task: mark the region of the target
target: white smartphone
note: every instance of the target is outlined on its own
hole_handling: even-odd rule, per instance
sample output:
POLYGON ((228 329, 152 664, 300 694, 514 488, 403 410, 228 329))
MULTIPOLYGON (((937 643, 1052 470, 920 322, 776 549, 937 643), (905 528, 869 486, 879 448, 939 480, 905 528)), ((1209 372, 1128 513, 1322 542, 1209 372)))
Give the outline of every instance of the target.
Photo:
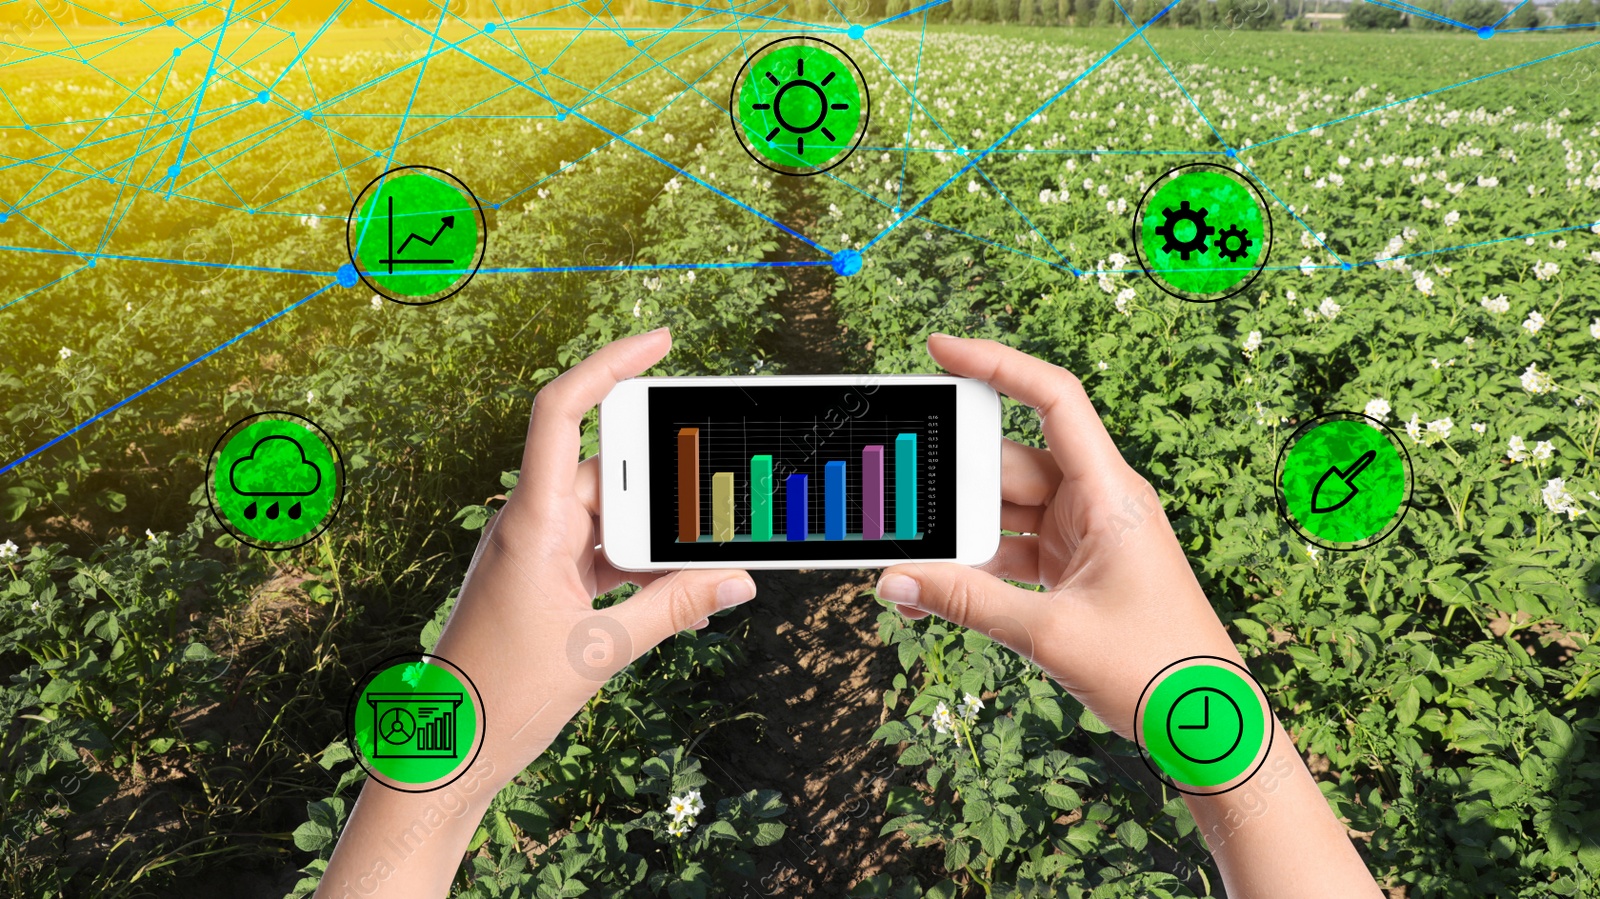
POLYGON ((636 378, 619 383, 601 404, 599 415, 603 551, 613 566, 625 570, 731 567, 776 569, 880 567, 914 561, 987 562, 998 549, 1000 529, 1000 401, 984 382, 939 375, 636 378))

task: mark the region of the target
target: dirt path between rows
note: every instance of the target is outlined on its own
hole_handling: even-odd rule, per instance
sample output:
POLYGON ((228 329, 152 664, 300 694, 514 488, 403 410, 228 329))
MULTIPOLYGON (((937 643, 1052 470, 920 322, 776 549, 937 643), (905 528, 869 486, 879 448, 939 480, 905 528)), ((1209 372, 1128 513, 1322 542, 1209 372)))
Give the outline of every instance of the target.
MULTIPOLYGON (((871 735, 885 719, 881 696, 899 670, 896 658, 878 641, 876 620, 881 607, 870 596, 874 578, 868 571, 757 572, 758 597, 744 609, 749 623, 748 662, 712 690, 736 712, 756 711, 764 717, 717 728, 699 747, 707 772, 731 787, 779 789, 789 807, 783 819, 789 826, 784 840, 756 852, 756 876, 738 896, 843 896, 855 884, 875 873, 905 874, 911 870, 906 843, 896 835, 880 837, 887 789, 903 780, 894 763, 893 747, 869 747, 871 735)), ((835 274, 827 267, 784 268, 789 284, 776 303, 787 324, 762 347, 777 370, 788 375, 867 371, 871 354, 842 331, 829 298, 835 274)), ((815 259, 815 251, 792 240, 779 258, 815 259)))

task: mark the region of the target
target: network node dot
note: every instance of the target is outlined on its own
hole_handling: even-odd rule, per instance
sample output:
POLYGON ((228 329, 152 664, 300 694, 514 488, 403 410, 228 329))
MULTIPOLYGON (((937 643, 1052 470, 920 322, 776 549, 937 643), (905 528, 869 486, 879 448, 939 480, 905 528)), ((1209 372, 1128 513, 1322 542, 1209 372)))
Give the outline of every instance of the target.
POLYGON ((1494 32, 1493 26, 1485 26, 1477 29, 1477 34, 1481 39, 1488 40, 1493 36, 1494 32))
POLYGON ((257 97, 258 103, 265 104, 270 100, 270 92, 264 90, 259 93, 257 97))
POLYGON ((626 46, 631 48, 635 46, 635 41, 631 40, 626 40, 626 46))
POLYGON ((181 170, 181 165, 178 163, 172 163, 167 170, 167 174, 169 177, 176 178, 179 174, 181 170))
POLYGON ((346 288, 354 287, 360 281, 359 276, 355 267, 352 263, 345 263, 336 271, 336 279, 339 286, 346 288))
POLYGON ((487 22, 484 28, 484 33, 494 33, 497 28, 497 23, 493 22, 487 22))
POLYGON ((307 121, 312 121, 314 114, 311 110, 306 110, 301 113, 302 118, 307 121))
POLYGON ((858 24, 853 24, 848 28, 847 33, 848 37, 852 39, 858 40, 862 39, 864 32, 864 27, 858 24))
POLYGON ((178 48, 174 48, 172 52, 172 56, 176 57, 180 56, 182 52, 182 47, 178 48))
POLYGON ((841 276, 848 276, 856 274, 862 269, 863 261, 861 253, 854 249, 843 249, 834 254, 831 258, 831 264, 834 271, 841 276))
POLYGON ((551 70, 547 67, 543 67, 541 70, 541 75, 549 75, 551 70))
POLYGON ((1341 262, 1341 269, 1347 271, 1348 271, 1353 269, 1353 265, 1348 262, 1341 262))
POLYGON ((1228 147, 1225 152, 1225 155, 1229 158, 1237 158, 1237 150, 1231 147, 1228 147))
POLYGON ((967 154, 967 148, 963 147, 957 147, 956 150, 957 155, 963 156, 967 154))

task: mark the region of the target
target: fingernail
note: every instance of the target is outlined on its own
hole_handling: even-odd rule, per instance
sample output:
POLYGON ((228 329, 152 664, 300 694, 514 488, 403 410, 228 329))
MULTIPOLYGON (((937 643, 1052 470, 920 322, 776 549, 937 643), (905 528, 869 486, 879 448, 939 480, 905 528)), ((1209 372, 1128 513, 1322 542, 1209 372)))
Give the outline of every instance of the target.
POLYGON ((717 605, 719 609, 726 609, 747 602, 755 596, 756 590, 755 584, 748 577, 735 577, 724 581, 718 585, 716 596, 717 605))
POLYGON ((885 576, 879 581, 876 592, 880 599, 902 605, 906 605, 917 609, 920 593, 919 584, 913 579, 907 576, 899 574, 890 574, 885 576))
POLYGON ((943 332, 936 331, 931 333, 930 337, 944 338, 951 339, 952 335, 947 334, 943 332))

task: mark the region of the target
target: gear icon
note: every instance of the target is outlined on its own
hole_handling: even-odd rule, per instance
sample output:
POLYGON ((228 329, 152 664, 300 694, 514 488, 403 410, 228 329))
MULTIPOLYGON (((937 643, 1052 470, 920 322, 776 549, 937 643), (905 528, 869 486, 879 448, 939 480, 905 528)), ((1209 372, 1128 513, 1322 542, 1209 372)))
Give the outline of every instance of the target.
POLYGON ((1216 229, 1206 222, 1207 208, 1190 209, 1189 201, 1183 200, 1177 210, 1168 207, 1163 210, 1164 220, 1153 230, 1165 240, 1161 250, 1166 253, 1177 253, 1187 262, 1192 252, 1205 252, 1207 248, 1206 240, 1216 229), (1194 229, 1193 237, 1181 241, 1176 234, 1177 225, 1184 221, 1191 223, 1194 229))
POLYGON ((1217 234, 1216 249, 1220 256, 1230 261, 1237 261, 1246 257, 1253 242, 1248 236, 1247 231, 1234 225, 1224 228, 1217 234), (1237 241, 1236 245, 1230 247, 1230 241, 1237 241))

